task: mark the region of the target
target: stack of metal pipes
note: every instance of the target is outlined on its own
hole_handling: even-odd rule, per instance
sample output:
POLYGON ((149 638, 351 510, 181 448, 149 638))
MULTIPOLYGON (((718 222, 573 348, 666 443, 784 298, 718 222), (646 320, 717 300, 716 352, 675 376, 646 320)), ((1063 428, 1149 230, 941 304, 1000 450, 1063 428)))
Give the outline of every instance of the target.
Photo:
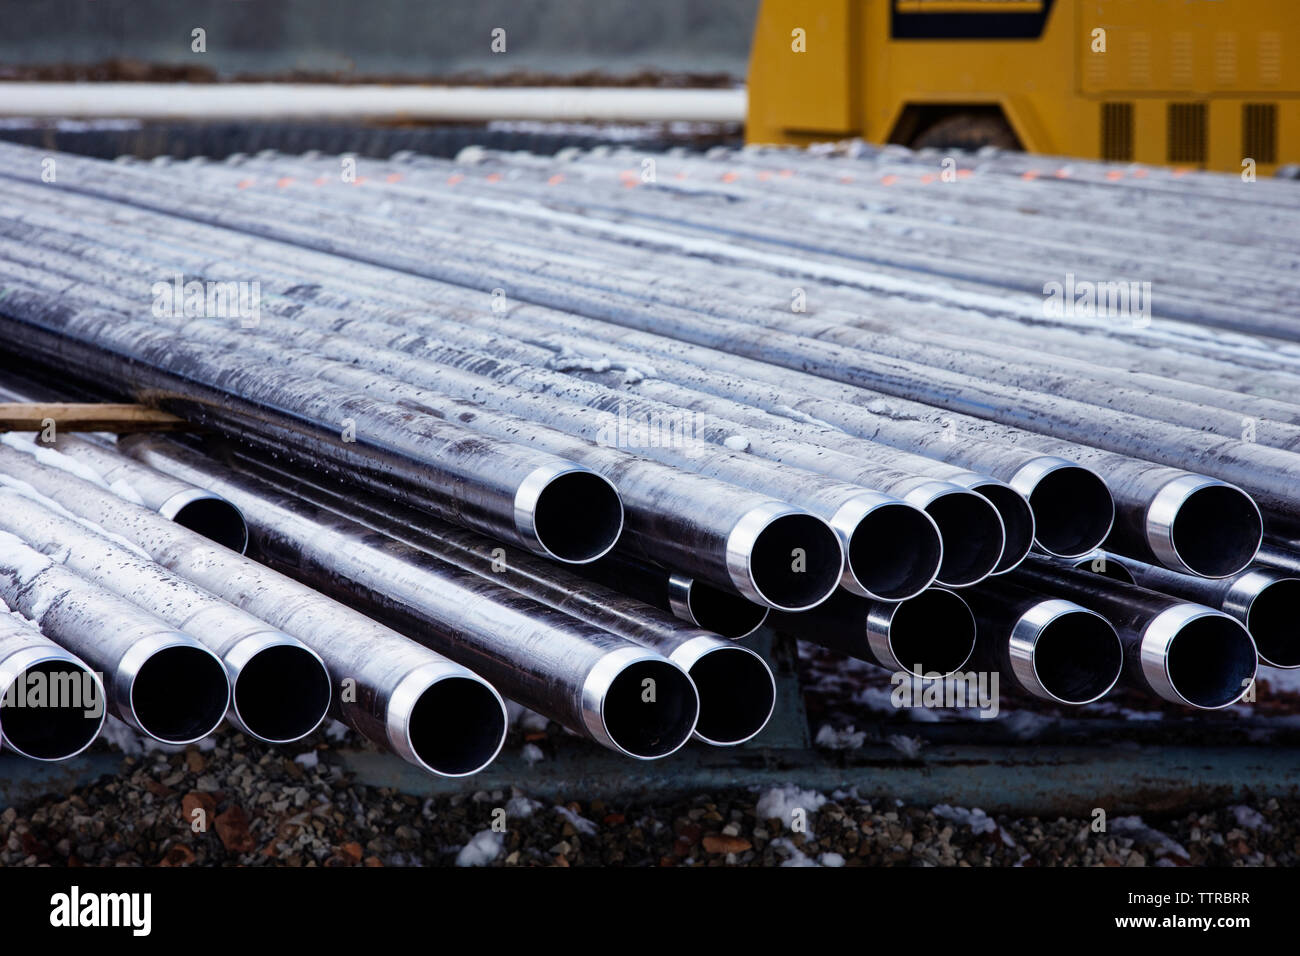
POLYGON ((0 326, 6 351, 41 390, 132 399, 184 416, 197 432, 187 438, 8 436, 0 450, 5 535, 0 598, 104 681, 111 712, 152 733, 131 705, 131 677, 94 637, 108 625, 84 616, 107 607, 192 641, 193 655, 165 670, 169 680, 196 680, 203 651, 220 658, 235 689, 231 717, 263 740, 292 739, 285 729, 253 730, 245 713, 264 707, 301 736, 313 721, 295 709, 319 691, 266 665, 254 681, 269 701, 240 707, 237 635, 257 625, 325 666, 331 712, 370 738, 436 773, 472 773, 498 750, 506 728, 497 692, 609 748, 644 760, 669 755, 693 736, 720 746, 753 739, 773 711, 773 677, 744 639, 764 624, 921 680, 996 669, 1009 687, 1060 706, 1093 703, 1121 683, 1183 708, 1223 709, 1249 693, 1258 665, 1300 667, 1300 637, 1289 622, 1300 593, 1299 346, 1286 321, 1295 304, 1299 192, 1290 184, 1007 155, 931 156, 855 145, 848 148, 647 155, 601 150, 548 157, 471 150, 457 159, 258 155, 221 162, 107 163, 0 144, 0 326), (425 671, 456 675, 455 692, 426 701, 425 671), (68 625, 42 592, 77 600, 68 625))

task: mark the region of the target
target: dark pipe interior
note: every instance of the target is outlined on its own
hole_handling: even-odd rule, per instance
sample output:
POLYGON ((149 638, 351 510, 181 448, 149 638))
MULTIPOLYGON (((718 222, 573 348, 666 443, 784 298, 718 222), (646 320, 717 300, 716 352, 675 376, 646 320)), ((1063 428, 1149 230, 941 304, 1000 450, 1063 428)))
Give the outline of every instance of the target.
POLYGON ((788 514, 773 519, 757 536, 751 554, 751 577, 758 591, 775 606, 787 609, 805 608, 820 602, 838 586, 843 554, 838 536, 826 523, 810 515, 788 514), (796 557, 796 549, 802 549, 802 558, 796 557))
POLYGON ((203 498, 185 504, 177 512, 173 519, 176 523, 239 553, 245 553, 249 540, 248 529, 242 513, 232 504, 224 500, 215 498, 203 498))
POLYGON ((1176 553, 1193 573, 1209 577, 1222 577, 1237 573, 1251 562, 1262 541, 1262 520, 1251 499, 1242 491, 1228 486, 1210 486, 1198 489, 1190 494, 1179 509, 1172 528, 1172 541, 1176 553))
POLYGON ((954 492, 937 497, 925 509, 939 527, 944 551, 939 573, 939 582, 952 586, 966 586, 984 579, 998 566, 1003 550, 1003 533, 997 511, 984 497, 971 492, 954 492))
POLYGON ((486 765, 497 753, 506 732, 506 718, 499 700, 485 684, 463 677, 449 677, 434 683, 423 692, 415 704, 409 722, 409 739, 414 752, 424 764, 443 774, 460 775, 471 773, 486 765))
POLYGON ((1111 688, 1118 678, 1123 664, 1122 647, 1114 630, 1105 620, 1091 613, 1075 611, 1062 614, 1048 623, 1040 633, 1034 647, 1034 669, 1042 686, 1056 698, 1067 703, 1080 704, 1095 700, 1111 688))
POLYGON ((752 602, 738 593, 726 591, 697 580, 692 580, 688 598, 690 613, 698 626, 726 638, 735 639, 746 636, 762 625, 768 616, 769 608, 752 602))
POLYGON ((975 647, 976 629, 973 617, 966 603, 958 596, 942 589, 932 588, 912 599, 899 604, 890 622, 889 640, 894 656, 904 668, 917 676, 936 673, 946 675, 953 673, 966 663, 975 647))
POLYGON ((591 472, 576 471, 562 474, 551 480, 539 495, 535 508, 534 527, 539 541, 555 558, 572 563, 582 563, 593 560, 608 551, 617 540, 622 530, 623 512, 618 494, 608 481, 591 472))
POLYGON ((934 523, 915 507, 900 503, 884 505, 875 509, 860 523, 850 539, 847 551, 847 560, 855 578, 867 590, 883 600, 898 600, 913 596, 933 581, 942 557, 942 544, 934 523))
POLYGON ((1257 660, 1256 649, 1244 628, 1231 619, 1215 615, 1199 618, 1186 625, 1172 640, 1169 650, 1167 666, 1170 681, 1181 696, 1195 706, 1210 708, 1225 706, 1242 696, 1248 686, 1247 682, 1255 673, 1257 660))
POLYGON ((1247 616, 1247 627, 1255 641, 1261 658, 1272 665, 1291 668, 1300 664, 1300 618, 1296 615, 1300 606, 1300 579, 1286 578, 1270 584, 1262 589, 1250 606, 1247 616))
POLYGON ((1009 571, 1022 562, 1032 547, 1035 535, 1034 515, 1028 501, 1010 486, 991 484, 973 489, 991 503, 998 512, 1003 524, 1004 540, 1003 552, 995 568, 995 573, 1009 571))
POLYGON ((169 742, 185 742, 203 737, 219 726, 228 705, 229 686, 225 666, 209 652, 196 647, 174 646, 157 651, 140 668, 131 689, 132 708, 141 727, 158 739, 169 742))
POLYGON ((1114 516, 1114 504, 1109 489, 1099 476, 1087 469, 1079 467, 1063 467, 1049 473, 1040 480, 1029 498, 1036 522, 1036 539, 1042 548, 1054 555, 1065 557, 1081 556, 1098 548, 1109 532, 1114 516))
POLYGON ((0 700, 0 723, 7 741, 17 751, 34 759, 57 760, 78 753, 96 737, 102 725, 105 703, 102 692, 87 670, 68 661, 44 661, 31 666, 17 680, 24 681, 25 695, 15 687, 0 700), (36 681, 42 683, 45 691, 43 700, 34 695, 36 681))
POLYGON ((627 667, 615 678, 607 692, 603 710, 605 728, 611 739, 627 753, 644 758, 660 757, 673 752, 687 740, 693 731, 699 711, 698 699, 690 678, 678 668, 666 661, 639 661, 627 667), (653 681, 653 700, 647 700, 647 680, 653 681))
POLYGON ((770 672, 760 659, 740 648, 719 648, 704 655, 690 669, 690 677, 695 683, 699 694, 700 710, 696 731, 707 740, 722 744, 736 743, 749 739, 762 729, 772 712, 775 698, 774 684, 770 672))
POLYGON ((299 739, 314 730, 324 718, 330 702, 331 683, 324 665, 305 648, 292 645, 277 645, 257 652, 243 667, 233 688, 234 704, 240 718, 250 732, 268 741, 285 742, 299 739))

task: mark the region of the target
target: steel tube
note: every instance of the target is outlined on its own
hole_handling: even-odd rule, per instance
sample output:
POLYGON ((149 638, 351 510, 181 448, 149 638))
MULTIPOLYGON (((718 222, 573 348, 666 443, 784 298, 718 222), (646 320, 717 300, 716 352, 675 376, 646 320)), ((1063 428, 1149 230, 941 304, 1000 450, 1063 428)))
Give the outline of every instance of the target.
MULTIPOLYGON (((775 680, 763 659, 751 650, 702 632, 696 620, 687 625, 628 595, 625 575, 642 568, 647 581, 656 571, 626 559, 607 558, 583 567, 579 575, 484 537, 353 492, 343 493, 294 477, 265 464, 245 462, 241 471, 281 491, 353 520, 386 535, 588 623, 663 654, 688 672, 699 694, 700 712, 694 736, 712 745, 731 746, 755 737, 767 723, 775 704, 775 680), (586 580, 592 570, 616 559, 619 569, 611 577, 612 590, 586 580)), ((136 448, 155 462, 195 479, 224 474, 237 481, 240 475, 189 453, 169 442, 154 440, 136 448)), ((731 625, 749 609, 765 620, 768 610, 736 596, 715 592, 722 605, 744 604, 746 610, 732 611, 731 625)), ((672 575, 672 588, 686 580, 689 613, 701 601, 688 593, 701 585, 672 575)))
POLYGON ((169 744, 188 744, 209 735, 220 723, 229 705, 230 689, 224 664, 205 647, 159 618, 62 567, 7 532, 0 532, 0 599, 35 622, 53 640, 108 677, 108 704, 110 712, 142 733, 169 744))
MULTIPOLYGON (((325 661, 334 691, 330 713, 371 740, 388 747, 409 762, 440 776, 465 776, 489 764, 503 745, 507 728, 505 705, 494 688, 476 674, 382 625, 270 569, 72 475, 41 467, 33 458, 0 446, 0 474, 15 478, 68 511, 134 543, 159 564, 302 641, 325 661)), ((125 602, 114 594, 101 594, 110 606, 125 602)))
POLYGON ((964 595, 974 613, 979 637, 975 659, 977 668, 993 668, 1027 693, 1054 703, 1075 706, 1093 702, 1105 696, 1121 677, 1124 667, 1123 647, 1118 634, 1104 617, 1071 601, 1043 595, 1002 580, 988 582, 964 595))
POLYGON ((154 563, 137 552, 87 528, 84 522, 61 516, 15 488, 0 488, 0 528, 95 584, 113 592, 196 639, 221 658, 227 670, 231 688, 229 715, 234 723, 251 736, 264 742, 282 743, 300 739, 315 730, 325 718, 332 694, 328 672, 317 654, 301 642, 154 563))
MULTIPOLYGON (((675 752, 692 736, 699 713, 698 695, 685 670, 665 656, 523 596, 468 571, 247 476, 203 470, 203 481, 239 506, 248 519, 258 553, 272 566, 292 571, 297 578, 399 624, 423 642, 487 678, 514 700, 609 748, 638 759, 657 759, 675 752), (652 699, 642 700, 646 680, 653 682, 652 699)), ((196 455, 170 445, 161 451, 149 436, 134 436, 141 441, 124 441, 124 449, 148 462, 182 462, 197 470, 196 455)))
POLYGON ((1059 568, 1032 558, 1011 575, 1012 582, 1043 594, 1068 600, 1100 614, 1114 626, 1124 645, 1125 671, 1131 681, 1170 702, 1205 710, 1225 708, 1243 698, 1254 682, 1258 658, 1255 644, 1245 627, 1229 615, 1209 607, 1081 571, 1059 568))
POLYGON ((1300 635, 1295 624, 1295 609, 1300 606, 1300 577, 1271 567, 1255 565, 1230 578, 1214 580, 1185 575, 1114 555, 1104 555, 1106 567, 1114 569, 1122 568, 1141 587, 1182 598, 1223 611, 1244 624, 1254 640, 1262 663, 1279 668, 1300 668, 1300 635))
POLYGON ((842 591, 817 609, 800 615, 779 614, 774 617, 774 626, 799 638, 891 670, 922 678, 949 675, 961 669, 969 659, 976 645, 976 623, 966 602, 954 592, 941 588, 931 588, 916 597, 902 602, 871 601, 842 591))
POLYGON ((39 629, 0 601, 0 736, 10 749, 32 760, 47 761, 65 760, 85 750, 99 734, 105 720, 105 692, 98 675, 74 655, 43 636, 39 629))

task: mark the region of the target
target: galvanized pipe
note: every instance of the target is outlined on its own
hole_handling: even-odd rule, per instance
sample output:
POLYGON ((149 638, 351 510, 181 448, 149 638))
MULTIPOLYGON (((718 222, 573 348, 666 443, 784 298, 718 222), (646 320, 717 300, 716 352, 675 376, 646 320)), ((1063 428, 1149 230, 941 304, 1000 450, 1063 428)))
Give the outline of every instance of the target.
POLYGON ((1241 623, 1222 611, 1086 572, 1066 569, 1032 558, 1009 577, 1012 582, 1045 595, 1066 599, 1102 615, 1115 627, 1124 646, 1125 668, 1129 680, 1168 701, 1199 709, 1219 709, 1237 702, 1250 690, 1255 677, 1258 658, 1254 641, 1241 623))
MULTIPOLYGON (((471 671, 291 579, 72 475, 42 467, 31 457, 0 446, 0 473, 25 483, 62 508, 136 544, 157 563, 302 641, 326 662, 334 692, 330 713, 363 735, 432 774, 462 777, 485 767, 501 749, 508 728, 504 703, 495 689, 471 671)), ((124 605, 123 599, 95 587, 95 598, 82 601, 91 609, 124 605)), ((75 580, 79 589, 83 582, 61 567, 52 569, 75 580)), ((226 671, 217 661, 224 682, 226 671)))
POLYGON ((0 528, 93 583, 119 595, 204 644, 224 662, 230 681, 231 693, 229 715, 233 723, 253 737, 266 742, 283 743, 300 739, 315 730, 326 716, 331 697, 329 674, 319 656, 303 643, 160 566, 141 554, 87 528, 85 522, 62 516, 17 489, 0 487, 0 528))
POLYGON ((777 614, 773 626, 797 637, 899 673, 921 678, 946 676, 960 670, 969 659, 976 645, 976 623, 966 602, 954 592, 934 587, 904 602, 872 601, 841 591, 817 609, 800 615, 777 614))
POLYGON ((1049 597, 1009 582, 1000 580, 987 582, 963 595, 975 616, 979 640, 975 658, 975 667, 994 669, 1027 693, 1054 703, 1075 706, 1093 702, 1105 696, 1123 675, 1124 655, 1119 635, 1104 617, 1069 600, 1049 597))
POLYGON ((42 761, 56 761, 71 758, 86 749, 98 735, 105 720, 105 692, 98 675, 74 655, 43 636, 39 629, 0 601, 0 736, 7 747, 27 758, 42 761))
POLYGON ((1280 668, 1300 668, 1300 630, 1296 624, 1296 611, 1300 606, 1300 576, 1258 564, 1230 578, 1214 580, 1185 575, 1118 556, 1106 554, 1103 561, 1108 569, 1123 569, 1137 585, 1221 610, 1244 624, 1256 643, 1261 663, 1280 668))
POLYGON ((230 689, 224 664, 213 653, 195 640, 133 604, 69 571, 7 532, 0 532, 0 600, 37 623, 43 633, 108 678, 108 707, 112 714, 146 735, 166 743, 187 744, 207 736, 219 726, 229 704, 230 689))
POLYGON ((509 697, 604 746, 637 759, 657 759, 675 752, 692 736, 699 713, 698 695, 685 669, 663 655, 532 600, 466 570, 245 475, 201 469, 203 460, 185 449, 168 445, 162 451, 150 436, 133 436, 122 443, 124 450, 155 466, 176 461, 188 465, 181 475, 194 474, 241 508, 249 522, 258 554, 272 566, 292 571, 296 578, 398 624, 421 641, 482 674, 509 697))
MULTIPOLYGON (((178 339, 166 329, 93 307, 78 308, 57 296, 2 281, 0 324, 23 341, 25 352, 89 379, 112 382, 120 389, 148 398, 199 423, 227 429, 250 441, 266 440, 278 452, 311 463, 327 464, 345 474, 363 469, 401 495, 403 488, 416 489, 421 505, 437 507, 442 514, 560 560, 579 562, 594 559, 612 548, 622 528, 622 509, 616 490, 606 479, 575 463, 507 441, 494 441, 458 425, 286 373, 271 378, 230 351, 215 352, 178 339)), ((240 337, 232 332, 227 346, 236 347, 240 337)))
MULTIPOLYGON (((621 573, 611 581, 615 589, 602 587, 570 571, 484 537, 350 491, 340 492, 287 474, 268 464, 243 459, 237 472, 208 459, 202 459, 175 444, 156 439, 133 444, 134 451, 173 472, 197 480, 224 475, 235 482, 245 475, 276 489, 343 516, 525 596, 664 655, 687 671, 699 694, 700 712, 694 736, 712 745, 732 746, 753 738, 764 728, 775 706, 775 680, 763 659, 751 650, 700 630, 697 621, 690 626, 629 596, 621 573)), ((742 604, 765 619, 769 610, 737 597, 715 591, 726 604, 742 604)), ((582 568, 583 575, 616 559, 625 570, 631 562, 608 557, 582 568)), ((701 585, 686 578, 688 590, 701 585)))

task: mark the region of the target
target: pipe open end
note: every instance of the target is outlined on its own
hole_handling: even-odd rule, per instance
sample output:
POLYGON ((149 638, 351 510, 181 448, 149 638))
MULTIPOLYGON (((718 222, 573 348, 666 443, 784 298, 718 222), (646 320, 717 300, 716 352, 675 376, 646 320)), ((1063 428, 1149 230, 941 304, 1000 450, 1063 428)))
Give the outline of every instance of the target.
POLYGON ((989 501, 997 511, 1002 522, 1004 535, 1003 549, 993 573, 1002 574, 1011 571, 1021 563, 1029 553, 1033 545, 1036 532, 1036 524, 1034 514, 1028 500, 1012 487, 1001 482, 991 481, 975 486, 971 489, 989 501))
POLYGON ((686 596, 686 608, 689 620, 697 626, 725 638, 736 640, 752 635, 765 622, 770 612, 769 608, 755 603, 736 593, 718 588, 693 578, 689 584, 686 596))
POLYGON ((1170 641, 1165 666, 1168 681, 1176 693, 1185 702, 1200 709, 1215 709, 1228 706, 1241 698, 1248 690, 1257 668, 1257 650, 1245 627, 1225 615, 1206 614, 1192 619, 1180 628, 1170 641))
POLYGON ((221 722, 229 705, 230 690, 226 669, 217 657, 203 647, 173 644, 155 651, 140 666, 131 683, 130 704, 136 723, 146 734, 166 743, 183 744, 196 741, 213 732, 221 722))
POLYGON ((568 563, 579 564, 591 562, 606 554, 616 543, 622 531, 624 516, 621 500, 613 484, 599 474, 583 470, 571 470, 552 476, 537 496, 532 511, 532 526, 537 541, 550 557, 568 563))
POLYGON ((810 514, 786 513, 774 517, 756 535, 749 556, 749 575, 756 592, 767 603, 778 610, 797 611, 810 609, 828 598, 838 586, 844 563, 844 553, 838 536, 826 522, 810 514))
POLYGON ((700 710, 695 732, 704 742, 718 746, 730 746, 742 743, 754 737, 765 727, 773 712, 776 694, 774 678, 766 663, 758 654, 741 647, 716 647, 701 655, 688 671, 699 693, 700 710))
POLYGON ((1101 477, 1089 469, 1067 463, 1063 463, 1040 476, 1028 493, 1028 498, 1035 520, 1035 540, 1039 547, 1048 554, 1067 558, 1080 557, 1098 548, 1110 533, 1115 514, 1114 502, 1109 489, 1101 477))
POLYGON ((173 498, 159 512, 178 524, 241 554, 246 552, 249 541, 249 533, 246 521, 241 511, 231 503, 220 497, 204 493, 199 493, 180 502, 173 498))
POLYGON ((907 672, 918 677, 936 674, 946 676, 958 670, 967 663, 976 646, 976 623, 972 612, 962 597, 941 588, 931 588, 893 609, 888 625, 888 647, 895 661, 907 672))
POLYGON ((315 654, 301 645, 284 643, 268 646, 257 652, 241 667, 232 689, 232 704, 240 722, 250 734, 266 742, 285 743, 300 739, 315 730, 324 719, 331 700, 331 682, 325 666, 315 654))
POLYGON ((1033 672, 1040 688, 1047 697, 1064 704, 1079 705, 1097 701, 1112 689, 1120 677, 1123 666, 1123 648, 1115 629, 1100 615, 1082 608, 1075 608, 1058 614, 1041 627, 1033 644, 1032 658, 1033 672))
POLYGON ((1174 518, 1170 536, 1173 552, 1189 572, 1206 577, 1221 578, 1238 573, 1252 562, 1262 542, 1263 526, 1261 513, 1249 495, 1234 486, 1217 482, 1203 485, 1189 492, 1183 499, 1174 518))
POLYGON ((939 528, 943 544, 943 556, 937 578, 940 583, 952 587, 962 587, 975 584, 989 576, 1000 563, 1004 547, 1004 534, 998 510, 985 497, 963 489, 955 489, 933 498, 925 509, 939 528))
POLYGON ((5 742, 13 750, 28 758, 44 761, 64 760, 80 753, 98 736, 105 719, 105 697, 103 689, 93 672, 78 663, 65 659, 52 659, 30 664, 18 679, 23 685, 4 688, 4 696, 0 701, 0 724, 5 742), (34 697, 38 686, 42 691, 40 698, 34 697))
POLYGON ((1246 626, 1256 644, 1261 661, 1272 666, 1283 668, 1300 668, 1300 629, 1297 625, 1297 610, 1300 606, 1300 579, 1286 576, 1265 585, 1250 604, 1247 613, 1246 626))
POLYGON ((504 742, 508 728, 506 712, 502 700, 487 683, 469 677, 448 676, 429 684, 420 694, 411 708, 406 730, 411 751, 428 770, 443 776, 465 776, 480 771, 495 759, 504 742))
POLYGON ((657 759, 673 753, 686 743, 694 731, 700 711, 700 701, 695 687, 685 671, 666 660, 641 658, 623 666, 610 683, 601 700, 600 716, 606 736, 623 753, 639 759, 657 759))
POLYGON ((943 543, 936 523, 922 509, 900 501, 878 506, 863 518, 850 535, 846 552, 846 564, 858 586, 870 597, 888 601, 899 601, 914 597, 931 585, 938 575, 944 554, 943 543))

